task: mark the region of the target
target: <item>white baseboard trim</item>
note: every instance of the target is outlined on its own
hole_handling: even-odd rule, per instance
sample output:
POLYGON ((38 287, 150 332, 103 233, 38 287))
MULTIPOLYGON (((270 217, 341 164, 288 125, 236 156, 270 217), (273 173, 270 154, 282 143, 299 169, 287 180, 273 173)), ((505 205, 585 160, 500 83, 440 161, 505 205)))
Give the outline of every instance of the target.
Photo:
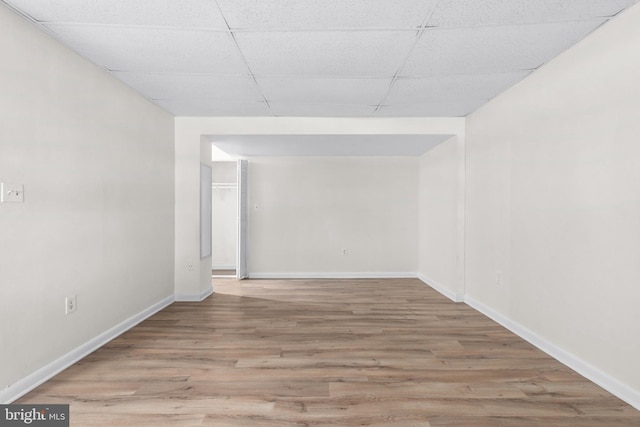
POLYGON ((212 270, 234 270, 236 269, 236 265, 225 265, 219 266, 221 265, 214 265, 216 266, 212 266, 212 270))
POLYGON ((175 299, 176 302, 200 302, 204 300, 208 297, 214 293, 213 286, 212 286, 199 294, 176 294, 175 299))
POLYGON ((467 296, 464 299, 465 303, 503 326, 560 362, 567 366, 601 387, 637 409, 640 410, 640 391, 634 389, 586 362, 573 354, 566 351, 552 343, 525 327, 511 320, 505 316, 471 297, 467 296))
POLYGON ((282 273, 249 273, 249 279, 367 279, 390 278, 418 278, 417 273, 413 272, 365 272, 315 273, 306 272, 292 273, 280 272, 282 273))
POLYGON ((418 278, 426 284, 435 290, 440 293, 454 302, 464 302, 465 298, 463 294, 459 294, 452 291, 436 281, 423 274, 419 274, 418 278))
POLYGON ((171 295, 156 303, 83 344, 54 361, 12 384, 0 392, 0 403, 5 404, 11 403, 67 368, 138 324, 174 302, 174 296, 171 295))

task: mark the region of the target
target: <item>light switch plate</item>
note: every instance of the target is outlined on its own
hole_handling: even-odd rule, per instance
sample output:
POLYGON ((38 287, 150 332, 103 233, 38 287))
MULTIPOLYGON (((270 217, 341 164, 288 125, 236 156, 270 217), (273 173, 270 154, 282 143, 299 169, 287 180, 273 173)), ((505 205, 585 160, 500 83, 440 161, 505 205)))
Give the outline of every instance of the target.
POLYGON ((14 203, 24 203, 24 186, 21 184, 4 183, 4 182, 0 184, 0 202, 5 203, 13 202, 14 203))

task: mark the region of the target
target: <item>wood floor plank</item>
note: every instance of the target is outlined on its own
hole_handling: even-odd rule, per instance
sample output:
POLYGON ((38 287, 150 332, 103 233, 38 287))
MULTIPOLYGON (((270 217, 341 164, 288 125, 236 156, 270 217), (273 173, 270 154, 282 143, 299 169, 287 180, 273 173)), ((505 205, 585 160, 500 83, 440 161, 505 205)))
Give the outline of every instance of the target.
POLYGON ((603 426, 640 426, 639 412, 468 306, 451 302, 416 279, 352 280, 236 280, 232 278, 214 279, 216 293, 201 303, 174 303, 23 397, 17 403, 67 403, 71 405, 71 426, 103 426, 330 427, 335 426, 406 427, 603 426))

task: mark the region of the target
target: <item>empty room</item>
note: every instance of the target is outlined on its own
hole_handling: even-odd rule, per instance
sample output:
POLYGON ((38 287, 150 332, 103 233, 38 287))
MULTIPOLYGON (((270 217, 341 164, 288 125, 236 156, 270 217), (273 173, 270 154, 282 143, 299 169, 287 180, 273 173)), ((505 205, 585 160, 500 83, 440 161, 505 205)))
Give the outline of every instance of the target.
POLYGON ((640 143, 640 5, 637 0, 272 0, 0 0, 0 366, 0 425, 145 426, 546 426, 640 426, 640 143), (230 209, 222 216, 219 201, 230 209))

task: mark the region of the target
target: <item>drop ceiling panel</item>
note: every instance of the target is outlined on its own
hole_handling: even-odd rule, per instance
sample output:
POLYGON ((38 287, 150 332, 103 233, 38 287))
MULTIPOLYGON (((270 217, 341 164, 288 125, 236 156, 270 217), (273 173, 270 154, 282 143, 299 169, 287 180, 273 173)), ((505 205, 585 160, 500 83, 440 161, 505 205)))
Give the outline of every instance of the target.
POLYGON ((269 104, 274 115, 278 116, 307 117, 356 117, 371 116, 375 110, 375 105, 339 104, 299 104, 271 102, 269 104))
POLYGON ((424 19, 429 15, 437 0, 310 0, 217 0, 232 29, 272 30, 293 29, 384 28, 415 28, 421 25, 424 19))
POLYGON ((416 41, 417 31, 336 31, 334 32, 277 32, 255 33, 237 33, 235 37, 252 71, 257 77, 272 76, 375 76, 392 77, 400 66, 416 41))
POLYGON ((427 102, 411 104, 383 105, 375 114, 376 117, 464 117, 478 108, 488 101, 485 99, 465 99, 454 101, 449 100, 438 102, 427 102))
POLYGON ((228 154, 236 156, 249 157, 272 156, 417 156, 422 154, 437 145, 449 139, 452 135, 226 135, 212 137, 213 144, 228 154))
POLYGON ((378 117, 465 116, 590 33, 609 18, 639 0, 230 0, 0 0, 0 4, 9 3, 41 28, 175 115, 186 116, 275 116, 378 117))
POLYGON ((258 102, 263 100, 254 80, 249 77, 239 77, 204 75, 166 74, 157 74, 122 72, 112 73, 126 83, 139 91, 145 96, 151 99, 179 99, 186 100, 207 98, 232 101, 236 103, 247 102, 258 102))
POLYGON ((466 99, 483 99, 487 100, 495 96, 522 79, 530 73, 528 70, 508 73, 450 76, 427 78, 401 78, 396 81, 385 102, 390 105, 401 104, 415 104, 454 101, 460 101, 466 99))
POLYGON ((603 19, 573 22, 514 26, 485 27, 453 29, 433 29, 425 31, 400 74, 403 76, 428 76, 495 73, 520 70, 528 70, 537 68, 583 38, 605 21, 603 19))
POLYGON ((226 24, 219 10, 212 0, 113 0, 10 0, 7 2, 22 10, 37 20, 43 22, 83 23, 180 27, 191 28, 204 28, 227 29, 226 24))
POLYGON ((141 27, 102 26, 69 24, 47 24, 46 27, 67 43, 71 47, 94 62, 110 70, 123 71, 235 74, 249 75, 249 73, 229 33, 213 31, 195 31, 141 27))
POLYGON ((158 100, 154 102, 162 108, 176 116, 198 116, 202 117, 209 116, 227 116, 231 117, 252 116, 272 116, 271 112, 264 102, 236 103, 211 99, 192 99, 188 100, 158 100))
POLYGON ((581 20, 613 16, 625 8, 635 3, 638 0, 495 0, 443 0, 435 10, 428 23, 429 26, 442 27, 464 27, 494 25, 508 25, 581 20))
POLYGON ((336 78, 258 78, 257 81, 265 98, 270 102, 303 103, 315 103, 324 104, 328 103, 339 104, 371 104, 376 105, 381 102, 392 82, 392 78, 379 79, 336 78))

